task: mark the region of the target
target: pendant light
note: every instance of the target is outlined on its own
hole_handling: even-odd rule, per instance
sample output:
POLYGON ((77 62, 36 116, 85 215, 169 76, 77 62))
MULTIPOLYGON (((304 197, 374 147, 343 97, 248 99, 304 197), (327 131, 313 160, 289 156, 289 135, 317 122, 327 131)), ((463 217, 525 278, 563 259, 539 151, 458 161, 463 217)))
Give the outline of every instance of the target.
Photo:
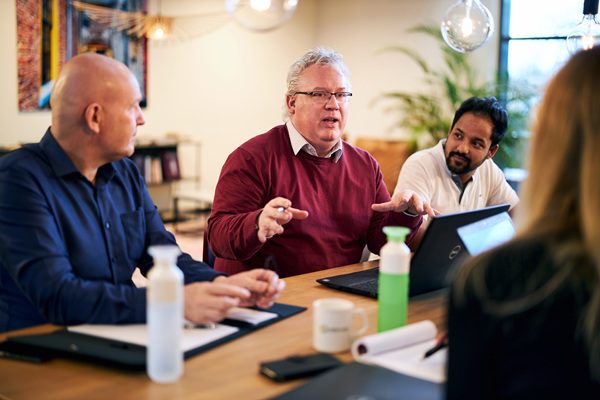
POLYGON ((297 8, 298 0, 225 0, 225 7, 227 11, 235 20, 239 24, 245 28, 255 31, 268 31, 276 28, 291 18, 297 8))
POLYGON ((451 48, 459 52, 464 53, 470 52, 482 46, 490 37, 494 30, 494 23, 493 18, 489 10, 479 0, 460 0, 448 9, 441 24, 441 32, 444 40, 451 48))
POLYGON ((599 0, 584 0, 583 17, 581 21, 570 33, 567 37, 567 48, 570 53, 573 54, 581 50, 588 50, 594 47, 600 46, 600 25, 597 20, 598 6, 599 0))

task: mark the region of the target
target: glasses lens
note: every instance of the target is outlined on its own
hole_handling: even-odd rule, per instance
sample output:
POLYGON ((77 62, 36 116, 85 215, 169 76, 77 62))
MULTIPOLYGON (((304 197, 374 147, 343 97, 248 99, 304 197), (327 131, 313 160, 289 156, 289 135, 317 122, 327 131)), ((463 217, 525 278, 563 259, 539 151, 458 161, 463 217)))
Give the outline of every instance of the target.
POLYGON ((333 95, 338 103, 344 103, 348 101, 348 99, 352 94, 348 92, 338 92, 332 93, 324 91, 312 91, 311 94, 312 99, 320 103, 327 103, 333 95))
POLYGON ((334 95, 337 101, 340 102, 347 102, 349 99, 351 95, 351 93, 349 92, 336 92, 334 95))
POLYGON ((311 95, 312 99, 318 102, 323 103, 327 102, 331 96, 332 95, 328 92, 324 91, 313 91, 311 95))

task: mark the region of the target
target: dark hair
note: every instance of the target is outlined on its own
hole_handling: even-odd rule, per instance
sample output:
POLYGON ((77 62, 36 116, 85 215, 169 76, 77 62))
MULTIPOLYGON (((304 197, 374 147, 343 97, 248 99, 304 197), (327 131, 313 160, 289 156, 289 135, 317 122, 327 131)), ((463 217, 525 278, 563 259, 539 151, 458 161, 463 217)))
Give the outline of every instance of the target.
POLYGON ((464 114, 469 112, 479 116, 485 116, 489 117, 493 125, 491 141, 491 146, 498 144, 502 139, 506 133, 508 121, 508 114, 506 110, 495 97, 486 97, 482 98, 476 97, 471 97, 463 102, 455 113, 451 127, 451 131, 456 123, 464 114))

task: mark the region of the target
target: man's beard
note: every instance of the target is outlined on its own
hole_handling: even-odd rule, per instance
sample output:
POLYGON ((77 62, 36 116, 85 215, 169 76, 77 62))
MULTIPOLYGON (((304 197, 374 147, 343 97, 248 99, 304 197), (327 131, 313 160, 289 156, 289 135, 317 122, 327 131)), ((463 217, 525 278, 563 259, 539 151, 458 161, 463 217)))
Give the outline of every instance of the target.
POLYGON ((471 159, 467 156, 463 154, 456 152, 450 152, 446 158, 446 163, 449 170, 453 173, 457 175, 463 175, 472 171, 478 168, 485 160, 485 157, 480 164, 474 165, 471 164, 471 159), (451 163, 451 157, 456 156, 464 161, 464 165, 460 167, 456 166, 451 163))

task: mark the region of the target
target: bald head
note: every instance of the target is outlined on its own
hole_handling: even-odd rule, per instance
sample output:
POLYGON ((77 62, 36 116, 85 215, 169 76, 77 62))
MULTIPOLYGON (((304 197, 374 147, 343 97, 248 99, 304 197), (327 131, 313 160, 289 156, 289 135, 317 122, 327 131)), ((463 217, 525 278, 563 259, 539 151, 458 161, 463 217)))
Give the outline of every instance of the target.
POLYGON ((58 137, 73 133, 78 128, 85 129, 86 125, 84 116, 86 108, 91 104, 96 103, 104 105, 112 101, 122 87, 129 85, 135 78, 124 64, 108 57, 92 53, 84 53, 74 57, 67 62, 62 69, 52 91, 51 100, 53 133, 58 137))
POLYGON ((86 53, 74 57, 64 66, 54 86, 51 99, 52 115, 51 133, 78 169, 92 182, 99 167, 109 162, 133 155, 137 128, 145 122, 140 106, 141 96, 139 85, 135 78, 125 65, 108 57, 90 53, 86 53))

